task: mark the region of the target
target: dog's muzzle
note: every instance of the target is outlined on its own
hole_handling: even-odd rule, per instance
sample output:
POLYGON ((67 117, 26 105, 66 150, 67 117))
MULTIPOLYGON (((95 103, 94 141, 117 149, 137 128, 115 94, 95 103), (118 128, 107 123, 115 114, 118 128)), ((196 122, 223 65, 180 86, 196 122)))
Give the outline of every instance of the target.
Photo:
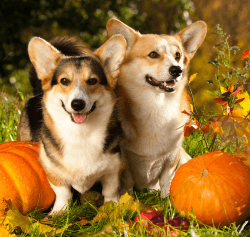
POLYGON ((167 81, 159 81, 147 74, 146 76, 146 80, 150 85, 159 87, 161 89, 167 92, 173 92, 175 91, 176 79, 176 78, 180 76, 182 72, 181 68, 178 66, 171 66, 169 69, 169 73, 171 76, 173 78, 167 81))
POLYGON ((71 120, 75 123, 80 124, 84 123, 87 119, 87 116, 95 110, 96 106, 96 102, 94 102, 90 110, 86 113, 84 114, 79 112, 84 109, 86 104, 83 102, 79 100, 73 100, 71 104, 71 107, 76 111, 80 111, 77 113, 72 113, 72 114, 67 111, 65 106, 62 100, 62 106, 67 113, 71 116, 71 120))
POLYGON ((175 91, 175 85, 176 83, 175 79, 174 79, 167 81, 162 82, 162 81, 160 82, 148 75, 146 75, 146 80, 150 85, 159 87, 161 89, 167 92, 171 92, 175 91))

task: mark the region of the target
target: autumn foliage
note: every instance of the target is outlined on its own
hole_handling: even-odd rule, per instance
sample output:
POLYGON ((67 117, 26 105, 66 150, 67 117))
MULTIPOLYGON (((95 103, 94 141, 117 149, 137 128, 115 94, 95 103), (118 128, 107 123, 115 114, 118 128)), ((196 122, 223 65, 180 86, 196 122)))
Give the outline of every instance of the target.
MULTIPOLYGON (((250 136, 250 98, 248 93, 240 83, 244 84, 243 75, 246 79, 246 75, 249 71, 250 61, 250 51, 248 50, 243 53, 241 60, 246 60, 245 65, 240 74, 235 73, 235 76, 230 78, 230 76, 222 79, 221 76, 217 76, 218 91, 215 93, 211 93, 214 97, 213 101, 221 107, 221 114, 205 114, 202 112, 198 112, 195 106, 195 103, 190 84, 197 76, 197 73, 190 76, 188 87, 192 98, 188 99, 193 102, 190 104, 192 113, 189 113, 184 110, 183 113, 190 115, 191 119, 184 125, 184 137, 188 138, 195 130, 202 133, 207 147, 206 151, 209 152, 218 149, 219 146, 214 146, 216 139, 220 144, 220 149, 225 149, 233 143, 234 140, 235 144, 234 152, 244 149, 244 144, 246 145, 250 136), (225 144, 225 148, 221 148, 221 144, 225 144)), ((219 60, 212 62, 212 63, 219 68, 219 60)))

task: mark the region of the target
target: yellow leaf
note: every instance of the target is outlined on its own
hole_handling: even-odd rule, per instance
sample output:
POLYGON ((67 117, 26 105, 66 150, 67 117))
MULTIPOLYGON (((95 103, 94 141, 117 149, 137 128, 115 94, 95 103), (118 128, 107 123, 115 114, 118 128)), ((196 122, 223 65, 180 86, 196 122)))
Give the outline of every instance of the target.
POLYGON ((135 201, 131 207, 128 209, 131 211, 138 211, 136 210, 140 211, 141 210, 150 208, 150 206, 146 204, 140 203, 137 201, 135 201))
POLYGON ((243 109, 239 108, 233 111, 233 115, 236 117, 243 117, 247 116, 250 110, 250 100, 248 92, 246 92, 242 94, 238 94, 237 97, 239 99, 245 98, 244 99, 244 100, 239 103, 240 105, 243 109))
MULTIPOLYGON (((130 228, 129 224, 123 220, 119 219, 114 223, 116 224, 108 224, 104 226, 103 232, 106 233, 112 233, 121 234, 125 234, 125 236, 131 236, 131 234, 127 232, 130 228)), ((107 235, 102 235, 105 236, 107 235)))
POLYGON ((132 196, 130 196, 127 192, 123 195, 122 195, 119 201, 120 207, 122 210, 126 210, 125 209, 127 210, 133 205, 134 201, 132 196))
POLYGON ((10 235, 10 234, 6 228, 6 226, 2 225, 0 225, 0 236, 3 237, 9 237, 10 235))
POLYGON ((191 110, 193 113, 193 106, 194 105, 190 104, 191 110))
POLYGON ((229 91, 225 88, 221 86, 220 85, 220 89, 222 94, 226 92, 227 92, 229 91))
POLYGON ((170 203, 169 202, 165 203, 167 202, 158 204, 152 206, 151 208, 156 209, 158 211, 162 211, 162 212, 168 208, 170 207, 170 203))
POLYGON ((7 211, 7 213, 4 222, 5 225, 8 225, 13 228, 20 227, 23 232, 27 232, 32 228, 38 228, 44 233, 49 233, 53 231, 54 230, 52 227, 40 223, 34 219, 23 215, 16 209, 12 210, 11 209, 7 211))
POLYGON ((189 83, 190 83, 196 78, 197 74, 197 73, 193 74, 192 74, 189 79, 189 83))
POLYGON ((33 223, 32 221, 34 220, 34 219, 24 216, 17 210, 8 210, 5 218, 4 223, 6 225, 11 225, 9 226, 16 228, 14 227, 19 227, 21 228, 23 232, 27 232, 31 227, 33 223))
POLYGON ((221 124, 217 121, 211 121, 211 125, 213 129, 214 132, 219 134, 223 134, 223 130, 221 124))

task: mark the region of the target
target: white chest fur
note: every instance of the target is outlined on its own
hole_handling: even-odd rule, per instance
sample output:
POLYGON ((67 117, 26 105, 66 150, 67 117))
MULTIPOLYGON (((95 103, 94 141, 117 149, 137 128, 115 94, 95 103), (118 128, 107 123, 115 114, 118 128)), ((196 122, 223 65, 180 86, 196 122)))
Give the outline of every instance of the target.
POLYGON ((156 153, 161 154, 174 149, 174 147, 179 147, 183 134, 183 126, 186 121, 180 120, 180 96, 181 90, 175 92, 170 94, 164 93, 160 93, 156 90, 144 90, 135 95, 130 95, 131 100, 133 101, 131 111, 134 116, 133 126, 125 121, 123 121, 123 126, 126 137, 123 143, 123 147, 139 155, 155 155, 156 153))

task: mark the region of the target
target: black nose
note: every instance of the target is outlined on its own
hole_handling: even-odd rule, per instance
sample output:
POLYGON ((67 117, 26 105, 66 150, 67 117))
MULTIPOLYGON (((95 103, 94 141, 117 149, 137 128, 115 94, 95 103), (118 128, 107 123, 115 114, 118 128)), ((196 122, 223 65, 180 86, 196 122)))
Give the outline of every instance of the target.
POLYGON ((171 66, 169 69, 169 71, 170 75, 176 78, 179 77, 182 72, 181 67, 179 66, 171 66))
POLYGON ((71 103, 71 107, 76 111, 80 111, 84 109, 86 105, 85 101, 80 99, 74 99, 71 103))

